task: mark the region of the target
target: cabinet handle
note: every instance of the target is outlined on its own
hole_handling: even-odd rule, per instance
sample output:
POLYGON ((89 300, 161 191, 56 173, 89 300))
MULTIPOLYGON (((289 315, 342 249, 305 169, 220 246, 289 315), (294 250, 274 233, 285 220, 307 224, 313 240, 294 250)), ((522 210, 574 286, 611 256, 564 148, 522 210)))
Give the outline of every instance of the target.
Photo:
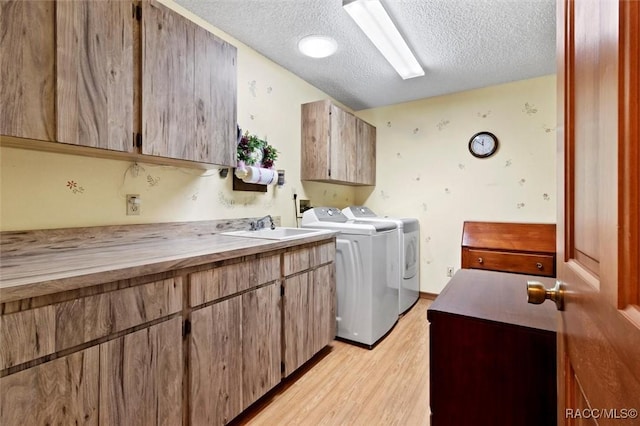
POLYGON ((536 266, 538 270, 542 270, 543 268, 543 264, 539 262, 535 264, 537 265, 536 266))
POLYGON ((477 261, 479 262, 477 263, 483 264, 483 258, 481 257, 479 257, 477 261))

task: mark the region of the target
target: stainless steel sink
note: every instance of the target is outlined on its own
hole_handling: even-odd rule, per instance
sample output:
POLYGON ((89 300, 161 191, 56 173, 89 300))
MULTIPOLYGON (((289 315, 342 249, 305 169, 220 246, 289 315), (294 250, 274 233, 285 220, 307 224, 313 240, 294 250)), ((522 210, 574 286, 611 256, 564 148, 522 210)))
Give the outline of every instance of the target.
POLYGON ((278 227, 274 229, 266 228, 253 231, 248 230, 225 232, 220 234, 222 235, 252 238, 276 240, 286 240, 306 237, 330 233, 333 232, 328 230, 307 229, 284 227, 278 227))

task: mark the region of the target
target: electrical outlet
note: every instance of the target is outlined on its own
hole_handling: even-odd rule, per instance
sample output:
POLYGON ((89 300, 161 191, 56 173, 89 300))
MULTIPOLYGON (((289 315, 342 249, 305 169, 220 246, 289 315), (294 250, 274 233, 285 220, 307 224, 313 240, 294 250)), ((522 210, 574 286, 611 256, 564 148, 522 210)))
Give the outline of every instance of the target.
POLYGON ((126 194, 126 215, 140 215, 140 208, 141 200, 139 194, 126 194))
POLYGON ((311 209, 311 207, 310 200, 300 199, 299 206, 299 213, 301 214, 305 212, 307 210, 311 209))
POLYGON ((450 266, 448 266, 447 269, 447 277, 453 277, 454 272, 454 268, 450 266))

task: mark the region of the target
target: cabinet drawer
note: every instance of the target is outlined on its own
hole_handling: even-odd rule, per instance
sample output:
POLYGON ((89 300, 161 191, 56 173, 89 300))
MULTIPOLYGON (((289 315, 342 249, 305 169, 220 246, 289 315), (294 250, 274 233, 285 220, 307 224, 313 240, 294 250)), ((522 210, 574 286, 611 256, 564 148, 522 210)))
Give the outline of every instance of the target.
POLYGON ((189 274, 190 290, 190 306, 196 306, 258 286, 276 280, 280 278, 280 255, 271 255, 231 264, 227 264, 203 271, 189 274))
POLYGON ((312 257, 310 261, 312 267, 313 267, 336 261, 335 260, 335 254, 336 246, 334 241, 330 243, 324 244, 317 246, 313 248, 312 257))
POLYGON ((13 366, 124 330, 178 312, 182 306, 182 280, 178 277, 99 294, 5 315, 0 317, 0 370, 13 366))
POLYGON ((313 247, 307 247, 293 251, 284 253, 283 258, 283 275, 288 276, 311 268, 311 260, 314 256, 312 253, 315 248, 313 247))
POLYGON ((466 257, 462 262, 470 268, 519 273, 546 276, 555 276, 554 263, 554 256, 552 255, 522 253, 472 249, 468 249, 463 253, 466 257))

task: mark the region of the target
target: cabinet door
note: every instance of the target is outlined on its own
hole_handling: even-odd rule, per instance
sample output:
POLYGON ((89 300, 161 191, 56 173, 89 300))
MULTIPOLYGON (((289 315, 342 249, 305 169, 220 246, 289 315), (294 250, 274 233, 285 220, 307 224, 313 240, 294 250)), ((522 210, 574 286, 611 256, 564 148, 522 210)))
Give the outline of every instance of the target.
POLYGON ((56 105, 57 141, 72 144, 129 152, 133 150, 132 129, 133 105, 133 62, 132 37, 134 20, 130 3, 122 1, 56 1, 56 36, 57 97, 56 105))
POLYGON ((193 160, 204 162, 232 166, 236 166, 237 98, 236 48, 197 25, 193 24, 195 36, 195 70, 194 91, 196 114, 196 135, 193 160))
POLYGON ((98 425, 99 389, 99 350, 96 346, 72 354, 2 378, 0 380, 0 423, 4 426, 40 425, 66 425, 77 424, 98 425))
POLYGON ((194 34, 192 25, 188 20, 164 6, 153 1, 142 3, 142 123, 143 139, 142 154, 182 159, 194 159, 188 145, 195 140, 195 112, 193 95, 194 63, 194 34))
POLYGON ((142 32, 142 127, 143 133, 142 154, 231 166, 235 166, 236 120, 236 49, 161 4, 152 1, 143 3, 142 32))
POLYGON ((193 312, 191 316, 192 326, 189 357, 190 373, 190 417, 192 425, 219 425, 227 423, 242 411, 242 337, 241 333, 242 317, 242 297, 238 296, 193 312))
POLYGON ((311 314, 313 321, 313 343, 312 354, 317 353, 334 339, 336 335, 336 300, 335 277, 335 265, 331 263, 318 268, 313 273, 313 310, 311 314))
POLYGON ((325 180, 329 179, 330 155, 329 151, 330 147, 330 113, 331 103, 327 100, 305 103, 301 105, 301 180, 325 180))
POLYGON ((174 425, 182 423, 182 321, 180 316, 172 319, 104 343, 100 345, 100 424, 117 425, 174 425))
POLYGON ((283 311, 284 337, 284 375, 288 376, 314 355, 314 332, 312 327, 314 304, 313 298, 312 273, 308 272, 285 279, 284 284, 283 311))
POLYGON ((1 1, 0 9, 0 134, 10 136, 51 141, 55 139, 55 3, 50 1, 1 1))
POLYGON ((330 140, 330 179, 345 182, 355 182, 356 176, 356 141, 355 116, 343 110, 332 104, 330 109, 331 113, 330 140))
POLYGON ((280 382, 281 378, 281 325, 280 286, 276 283, 242 294, 242 321, 243 409, 247 407, 280 382))
POLYGON ((357 168, 356 183, 367 185, 375 185, 376 169, 376 128, 360 119, 356 118, 357 163, 357 168))

